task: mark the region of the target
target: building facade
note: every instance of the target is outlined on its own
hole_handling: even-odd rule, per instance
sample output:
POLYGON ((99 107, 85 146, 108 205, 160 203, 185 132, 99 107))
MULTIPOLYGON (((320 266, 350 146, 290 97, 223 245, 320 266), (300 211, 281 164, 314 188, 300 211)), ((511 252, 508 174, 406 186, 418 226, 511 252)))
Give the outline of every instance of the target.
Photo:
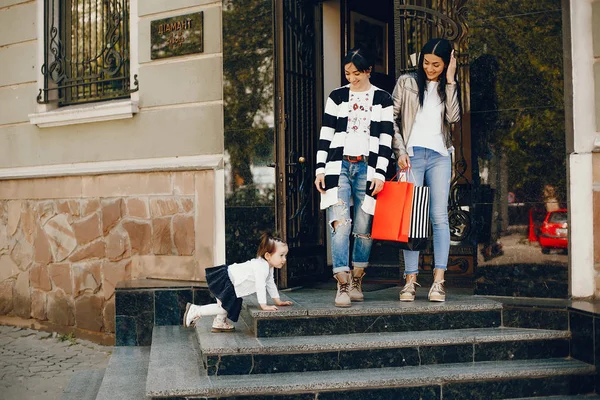
MULTIPOLYGON (((205 267, 252 258, 260 230, 279 231, 291 245, 290 262, 277 278, 280 288, 296 287, 329 279, 326 226, 313 185, 315 149, 324 102, 329 91, 343 84, 341 57, 355 45, 371 46, 377 57, 372 83, 390 92, 398 75, 413 70, 417 53, 427 39, 440 35, 453 41, 458 54, 463 118, 455 130, 454 171, 450 207, 452 246, 448 278, 451 283, 474 288, 478 294, 497 294, 502 282, 488 280, 498 270, 533 270, 549 290, 543 294, 516 287, 499 294, 534 297, 593 298, 600 296, 600 39, 600 0, 501 1, 467 0, 382 0, 375 6, 352 0, 303 1, 255 0, 94 1, 71 0, 0 0, 0 187, 0 314, 96 332, 114 333, 114 289, 117 282, 148 278, 203 281, 205 267), (569 252, 545 254, 527 237, 535 213, 545 213, 553 201, 569 211, 569 252)), ((375 243, 370 278, 393 282, 400 281, 402 260, 394 245, 375 243)), ((422 270, 430 270, 431 252, 423 252, 422 270)))

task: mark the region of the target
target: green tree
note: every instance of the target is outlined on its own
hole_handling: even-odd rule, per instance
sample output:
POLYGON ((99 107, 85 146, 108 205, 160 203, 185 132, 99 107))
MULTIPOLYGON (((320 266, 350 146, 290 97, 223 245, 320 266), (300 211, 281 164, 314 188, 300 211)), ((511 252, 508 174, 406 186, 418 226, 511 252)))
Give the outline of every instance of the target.
POLYGON ((520 194, 521 199, 528 201, 541 201, 542 189, 546 184, 554 185, 562 202, 566 197, 566 163, 563 81, 562 11, 561 0, 539 0, 534 2, 526 0, 475 0, 469 3, 469 51, 472 61, 484 55, 493 55, 498 63, 496 87, 498 113, 495 125, 482 140, 486 140, 493 153, 502 152, 508 161, 508 177, 509 189, 520 194))
POLYGON ((224 86, 225 147, 230 156, 233 192, 241 186, 253 184, 253 178, 250 167, 259 157, 264 157, 272 153, 273 145, 273 128, 269 126, 268 119, 273 113, 274 72, 273 61, 273 21, 272 2, 264 0, 223 0, 224 86))

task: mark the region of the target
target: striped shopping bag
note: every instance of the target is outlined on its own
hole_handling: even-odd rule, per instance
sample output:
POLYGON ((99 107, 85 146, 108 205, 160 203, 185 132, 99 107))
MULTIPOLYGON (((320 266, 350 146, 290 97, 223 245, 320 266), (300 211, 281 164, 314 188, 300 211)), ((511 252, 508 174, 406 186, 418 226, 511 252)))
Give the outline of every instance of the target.
POLYGON ((430 207, 430 188, 426 186, 413 186, 413 191, 411 213, 408 241, 399 242, 399 247, 402 249, 417 251, 415 250, 423 250, 427 247, 430 230, 430 219, 429 215, 430 207))

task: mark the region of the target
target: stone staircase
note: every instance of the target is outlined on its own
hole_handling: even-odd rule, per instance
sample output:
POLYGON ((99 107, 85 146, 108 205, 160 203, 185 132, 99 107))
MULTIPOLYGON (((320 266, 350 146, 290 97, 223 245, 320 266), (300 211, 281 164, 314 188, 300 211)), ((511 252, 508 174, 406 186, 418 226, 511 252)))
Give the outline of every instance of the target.
MULTIPOLYGON (((307 399, 518 399, 532 398, 577 399, 600 399, 594 394, 596 385, 596 368, 591 364, 572 358, 573 335, 569 329, 527 328, 507 324, 514 317, 504 319, 502 303, 488 298, 450 292, 446 303, 431 303, 426 300, 426 289, 421 289, 414 304, 397 302, 399 289, 395 287, 365 293, 366 301, 347 309, 332 307, 333 290, 304 289, 285 293, 295 304, 275 312, 264 312, 248 301, 234 333, 210 333, 211 318, 200 320, 197 327, 185 329, 181 326, 154 326, 151 346, 116 346, 106 371, 86 372, 76 375, 65 392, 65 399, 238 399, 302 400, 307 399)), ((512 303, 512 316, 518 308, 512 303)))

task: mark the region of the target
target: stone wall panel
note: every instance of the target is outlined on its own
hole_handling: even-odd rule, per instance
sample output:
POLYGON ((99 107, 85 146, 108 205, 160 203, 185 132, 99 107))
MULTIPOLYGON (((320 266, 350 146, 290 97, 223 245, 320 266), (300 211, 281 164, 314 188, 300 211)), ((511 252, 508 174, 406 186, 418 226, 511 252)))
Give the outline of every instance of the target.
POLYGON ((171 231, 171 218, 156 218, 152 220, 153 244, 153 254, 158 255, 167 255, 172 254, 173 246, 171 231))
POLYGON ((194 253, 195 242, 194 223, 194 219, 190 216, 176 215, 173 219, 173 230, 174 242, 179 255, 188 256, 194 253))
POLYGON ((75 315, 76 325, 78 328, 87 329, 93 331, 101 331, 103 327, 103 308, 104 298, 100 296, 89 295, 85 295, 80 297, 75 300, 75 315))
POLYGON ((83 245, 89 243, 102 236, 102 231, 100 217, 98 213, 95 213, 90 216, 86 218, 73 223, 72 226, 75 236, 76 240, 79 245, 83 245))
POLYGON ((21 216, 22 201, 18 200, 14 200, 12 201, 8 201, 8 217, 7 228, 9 236, 14 236, 18 227, 21 216))
POLYGON ((156 218, 160 217, 176 215, 179 211, 179 206, 177 202, 174 198, 170 198, 166 199, 150 199, 150 206, 152 217, 156 218))
POLYGON ((13 308, 13 293, 15 281, 14 279, 8 279, 0 282, 0 314, 4 315, 10 313, 13 308))
POLYGON ((123 200, 119 198, 118 200, 104 201, 102 203, 102 225, 103 231, 105 235, 116 225, 123 215, 123 200))
POLYGON ((46 305, 46 293, 42 291, 38 290, 33 290, 31 296, 31 316, 36 319, 44 321, 47 320, 46 305))
POLYGON ((173 181, 173 190, 174 194, 179 195, 194 195, 194 186, 195 182, 194 173, 190 172, 180 172, 174 174, 173 181))
POLYGON ((24 237, 28 243, 33 244, 35 240, 39 224, 34 210, 32 210, 30 203, 24 203, 22 209, 20 220, 21 231, 24 237))
POLYGON ((34 264, 30 270, 30 281, 31 287, 42 290, 47 292, 52 290, 52 286, 50 278, 48 271, 48 266, 39 264, 34 264))
POLYGON ((8 237, 7 228, 5 224, 2 224, 2 221, 0 221, 0 255, 6 254, 7 251, 9 247, 8 241, 8 237))
POLYGON ((102 265, 102 261, 96 261, 92 262, 87 262, 79 264, 74 264, 72 268, 73 278, 73 289, 74 297, 76 298, 85 292, 97 293, 100 289, 102 281, 101 275, 102 265))
POLYGON ((115 330, 115 314, 114 293, 117 282, 146 277, 173 279, 203 280, 204 274, 198 259, 198 229, 213 231, 211 227, 203 224, 212 217, 196 204, 199 189, 203 196, 212 189, 205 184, 212 182, 212 171, 113 174, 104 176, 25 179, 6 181, 0 187, 4 200, 0 199, 0 315, 8 314, 48 321, 57 325, 78 327, 111 333, 115 330), (201 190, 196 187, 199 175, 205 178, 201 190), (202 223, 196 219, 202 214, 202 223), (2 189, 10 186, 9 193, 2 189))
POLYGON ((51 247, 49 241, 45 232, 40 226, 37 226, 37 233, 35 238, 33 247, 34 249, 34 262, 44 264, 48 264, 53 261, 53 257, 51 247))
POLYGON ((86 199, 81 202, 80 208, 81 210, 81 217, 85 217, 91 214, 100 210, 100 203, 98 199, 86 199))
POLYGON ((16 315, 23 318, 29 318, 31 313, 31 305, 30 282, 30 275, 28 271, 24 271, 26 272, 21 272, 18 276, 13 289, 13 310, 16 315))
MULTIPOLYGON (((38 220, 40 221, 41 225, 45 225, 51 219, 58 214, 57 211, 57 206, 54 200, 48 201, 41 201, 37 203, 36 211, 38 220)), ((67 214, 62 214, 65 219, 68 223, 71 223, 72 217, 70 213, 65 213, 67 214)))
POLYGON ((44 229, 48 237, 54 260, 59 261, 59 262, 65 260, 73 251, 77 245, 75 234, 72 229, 65 214, 59 214, 52 218, 44 225, 44 229))
POLYGON ((131 217, 144 219, 148 219, 150 215, 149 216, 148 204, 147 200, 142 198, 131 198, 126 200, 127 210, 127 215, 131 217))
POLYGON ((49 321, 57 325, 72 326, 75 324, 75 319, 73 307, 69 298, 63 293, 65 292, 59 290, 59 291, 50 292, 47 296, 47 316, 49 321))
POLYGON ((180 200, 182 211, 183 209, 183 213, 189 213, 193 212, 194 208, 194 200, 191 198, 181 198, 180 200))
POLYGON ((105 257, 106 253, 106 246, 104 240, 98 240, 84 247, 80 248, 72 254, 68 261, 73 262, 79 262, 83 260, 90 259, 101 259, 105 257))
POLYGON ((116 286, 118 282, 131 280, 131 260, 129 259, 118 262, 104 262, 102 268, 102 286, 105 299, 109 299, 113 297, 116 286))
POLYGON ((12 259, 11 259, 9 255, 0 255, 0 282, 10 278, 16 278, 19 273, 19 269, 12 259))
POLYGON ((142 255, 150 254, 152 247, 152 227, 148 222, 128 221, 123 222, 123 227, 128 233, 131 246, 131 254, 133 255, 137 254, 142 255))
POLYGON ((104 325, 104 331, 107 333, 115 333, 115 325, 116 321, 115 314, 116 316, 115 307, 115 298, 113 297, 104 303, 103 321, 104 325))
POLYGON ((33 257, 33 247, 27 241, 23 240, 18 240, 15 244, 11 251, 10 256, 15 263, 21 271, 26 271, 32 263, 33 257))
POLYGON ((48 266, 48 271, 50 279, 54 289, 61 289, 65 294, 70 295, 73 293, 73 285, 71 268, 71 264, 67 263, 60 264, 52 264, 48 266))

